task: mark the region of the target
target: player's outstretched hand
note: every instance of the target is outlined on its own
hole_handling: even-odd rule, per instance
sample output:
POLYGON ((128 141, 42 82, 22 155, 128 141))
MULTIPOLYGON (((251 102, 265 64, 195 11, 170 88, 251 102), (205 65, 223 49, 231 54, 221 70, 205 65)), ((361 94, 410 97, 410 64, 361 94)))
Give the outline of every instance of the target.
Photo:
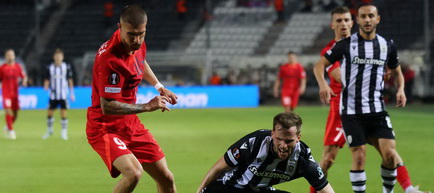
POLYGON ((168 100, 166 101, 173 105, 178 103, 177 102, 178 97, 171 91, 166 88, 163 87, 158 90, 161 96, 163 96, 167 97, 168 100))
POLYGON ((319 95, 320 97, 321 102, 328 104, 329 104, 331 97, 332 96, 336 96, 336 95, 328 85, 326 85, 322 88, 320 87, 319 95))
POLYGON ((396 95, 396 107, 405 107, 407 99, 406 98, 405 94, 403 90, 398 90, 397 94, 396 95))
POLYGON ((164 96, 156 96, 147 103, 143 105, 145 106, 147 112, 154 111, 160 109, 162 109, 162 112, 167 111, 165 110, 170 111, 170 109, 166 106, 166 102, 170 101, 169 100, 168 97, 164 96))

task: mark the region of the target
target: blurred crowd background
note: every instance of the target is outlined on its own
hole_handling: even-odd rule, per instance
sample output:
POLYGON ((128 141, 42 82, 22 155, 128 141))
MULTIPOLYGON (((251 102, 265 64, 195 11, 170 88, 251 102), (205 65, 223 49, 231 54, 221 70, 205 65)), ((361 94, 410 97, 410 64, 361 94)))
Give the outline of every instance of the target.
MULTIPOLYGON (((101 44, 105 42, 116 29, 120 11, 125 6, 131 4, 139 4, 144 6, 148 13, 146 41, 148 50, 147 60, 163 84, 169 86, 257 84, 260 89, 261 102, 273 101, 272 88, 280 65, 287 61, 286 52, 295 51, 307 74, 307 90, 300 100, 318 102, 318 88, 312 72, 313 65, 319 58, 319 52, 334 36, 329 27, 331 10, 337 6, 344 5, 355 11, 356 5, 361 2, 372 2, 378 5, 382 19, 377 32, 387 38, 393 39, 397 45, 406 81, 407 94, 410 100, 421 102, 434 102, 434 41, 430 39, 434 33, 434 3, 429 0, 240 0, 124 0, 120 1, 100 0, 1 0, 0 5, 0 50, 15 49, 19 61, 28 73, 30 86, 41 86, 45 66, 51 63, 54 50, 59 47, 64 50, 66 61, 74 67, 74 81, 76 86, 87 86, 91 84, 92 67, 95 54, 101 44)), ((393 100, 393 78, 386 83, 388 89, 387 100, 393 100)), ((358 30, 355 24, 353 32, 358 30)), ((1 55, 0 62, 4 61, 1 55)))

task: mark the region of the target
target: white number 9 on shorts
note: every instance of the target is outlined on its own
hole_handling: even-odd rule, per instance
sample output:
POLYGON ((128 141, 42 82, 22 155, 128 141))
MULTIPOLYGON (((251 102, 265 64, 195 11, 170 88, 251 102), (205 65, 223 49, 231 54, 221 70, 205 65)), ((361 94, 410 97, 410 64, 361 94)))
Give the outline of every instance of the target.
POLYGON ((124 142, 118 138, 114 137, 113 139, 114 141, 118 146, 118 148, 123 150, 127 149, 127 148, 124 142))

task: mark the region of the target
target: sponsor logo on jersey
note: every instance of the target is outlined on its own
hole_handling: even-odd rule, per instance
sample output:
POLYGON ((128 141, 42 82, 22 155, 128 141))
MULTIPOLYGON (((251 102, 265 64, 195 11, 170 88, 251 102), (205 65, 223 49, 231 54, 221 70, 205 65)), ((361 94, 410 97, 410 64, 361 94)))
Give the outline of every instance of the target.
POLYGON ((324 176, 324 174, 321 168, 321 167, 318 166, 317 169, 319 177, 318 179, 322 179, 324 176))
POLYGON ((255 175, 260 177, 273 178, 282 179, 288 181, 291 179, 291 176, 282 172, 278 171, 272 171, 274 172, 269 171, 265 171, 259 172, 257 171, 257 167, 255 166, 251 166, 248 168, 250 172, 251 172, 255 175))
POLYGON ((384 65, 385 63, 385 61, 383 60, 368 58, 360 58, 357 56, 353 58, 352 63, 355 64, 361 64, 378 65, 384 65))

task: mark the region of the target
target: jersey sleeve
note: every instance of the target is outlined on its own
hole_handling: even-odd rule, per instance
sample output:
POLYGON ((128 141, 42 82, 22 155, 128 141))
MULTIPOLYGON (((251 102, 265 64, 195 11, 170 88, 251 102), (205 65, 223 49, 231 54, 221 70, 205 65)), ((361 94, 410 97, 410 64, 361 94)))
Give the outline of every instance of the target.
POLYGON ((259 140, 255 136, 262 132, 267 132, 264 130, 259 130, 245 136, 230 146, 224 155, 225 162, 231 167, 235 167, 241 164, 245 164, 250 160, 255 140, 259 140))
POLYGON ((282 69, 283 65, 279 67, 278 77, 281 78, 285 77, 284 76, 283 71, 282 69))
POLYGON ((327 73, 331 74, 330 73, 334 70, 335 70, 335 69, 340 67, 340 61, 336 61, 338 62, 333 63, 333 65, 328 66, 326 69, 327 73))
POLYGON ((394 69, 398 67, 399 65, 399 58, 397 54, 397 50, 396 46, 393 41, 391 41, 388 43, 389 51, 389 57, 387 61, 387 65, 389 69, 394 69))
POLYGON ((305 79, 306 77, 306 73, 304 68, 300 63, 300 79, 305 79))
POLYGON ((124 83, 125 79, 119 71, 120 69, 115 67, 121 67, 116 62, 109 60, 100 60, 98 66, 99 64, 98 73, 98 86, 99 96, 105 98, 114 99, 121 98, 122 96, 122 86, 124 83))
POLYGON ((345 50, 345 43, 347 42, 346 39, 345 39, 338 42, 329 50, 325 52, 324 57, 332 64, 333 64, 337 61, 339 61, 343 58, 345 50))
POLYGON ((22 65, 18 64, 17 65, 19 72, 19 77, 23 79, 26 77, 26 73, 25 72, 21 66, 22 65))
POLYGON ((66 76, 67 74, 67 79, 72 79, 73 78, 73 74, 72 67, 70 64, 67 64, 67 72, 66 76))
POLYGON ((304 163, 303 166, 304 175, 303 173, 304 178, 308 181, 311 186, 315 188, 316 191, 322 190, 328 183, 328 182, 321 168, 317 162, 315 160, 311 154, 311 152, 309 148, 307 148, 307 153, 303 158, 304 163))

